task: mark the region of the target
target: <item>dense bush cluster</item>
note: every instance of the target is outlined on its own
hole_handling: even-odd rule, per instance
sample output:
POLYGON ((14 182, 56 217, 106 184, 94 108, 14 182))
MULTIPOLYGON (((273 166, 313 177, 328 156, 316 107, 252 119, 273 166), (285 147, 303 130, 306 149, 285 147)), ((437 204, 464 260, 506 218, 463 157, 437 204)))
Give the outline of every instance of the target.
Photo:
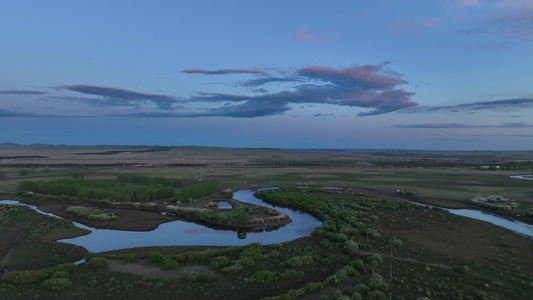
POLYGON ((108 261, 106 258, 100 257, 94 257, 85 263, 85 266, 90 269, 95 270, 106 270, 108 267, 108 261))
POLYGON ((123 255, 123 260, 126 262, 130 262, 134 261, 135 257, 135 255, 130 253, 126 254, 123 255))
POLYGON ((178 215, 185 216, 208 222, 223 225, 239 225, 250 224, 265 225, 289 218, 287 215, 280 210, 275 209, 270 211, 273 215, 263 218, 249 218, 248 214, 251 208, 247 206, 241 206, 227 210, 218 210, 207 208, 184 207, 180 206, 169 205, 165 207, 167 211, 178 215))
POLYGON ((109 212, 109 211, 91 208, 78 206, 73 206, 66 208, 66 212, 74 214, 79 217, 81 217, 89 220, 106 221, 112 220, 116 220, 119 218, 113 212, 109 212))
MULTIPOLYGON (((70 263, 66 263, 53 267, 35 270, 21 271, 11 271, 4 274, 1 278, 1 280, 10 283, 15 284, 19 284, 23 285, 35 283, 43 280, 51 278, 60 271, 66 272, 70 272, 76 268, 75 264, 70 263)), ((57 278, 62 276, 56 276, 57 278)))
POLYGON ((24 240, 29 241, 36 241, 42 238, 51 229, 60 227, 64 225, 73 222, 66 219, 62 219, 46 216, 46 219, 31 226, 25 231, 23 236, 24 240))
POLYGON ((244 269, 250 267, 254 266, 256 262, 263 259, 263 250, 261 244, 257 243, 248 244, 240 253, 238 259, 231 261, 229 265, 221 269, 222 272, 228 274, 234 274, 238 273, 244 269))
POLYGON ((59 291, 64 291, 72 288, 73 286, 73 282, 68 278, 52 278, 46 280, 41 283, 41 286, 50 290, 58 292, 59 291))
POLYGON ((15 213, 19 211, 19 205, 1 204, 0 205, 0 211, 5 214, 11 214, 15 213))
POLYGON ((172 259, 168 258, 163 260, 160 265, 161 268, 166 270, 177 269, 179 265, 178 262, 172 259))
POLYGON ((308 265, 313 263, 314 261, 312 257, 308 255, 304 256, 294 256, 290 258, 290 259, 286 261, 286 265, 292 268, 302 267, 304 265, 308 265))
POLYGON ((501 196, 495 195, 491 195, 486 197, 476 196, 468 200, 468 203, 478 206, 491 209, 498 210, 504 210, 508 211, 514 209, 518 207, 517 203, 510 200, 501 196))
POLYGON ((201 183, 186 187, 175 193, 174 197, 176 201, 184 202, 193 199, 197 199, 203 196, 211 194, 219 190, 221 185, 217 182, 203 182, 201 183))
POLYGON ((258 271, 251 276, 243 279, 242 282, 244 284, 255 284, 253 283, 262 284, 270 284, 276 281, 289 280, 304 276, 303 271, 288 270, 282 271, 276 271, 262 270, 258 271))

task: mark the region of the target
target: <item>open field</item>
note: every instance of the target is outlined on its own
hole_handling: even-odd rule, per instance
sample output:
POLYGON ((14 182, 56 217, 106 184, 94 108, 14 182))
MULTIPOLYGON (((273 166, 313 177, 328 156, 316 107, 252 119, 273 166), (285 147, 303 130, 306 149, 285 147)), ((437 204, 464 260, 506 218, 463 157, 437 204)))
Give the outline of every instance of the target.
POLYGON ((253 184, 264 186, 299 185, 311 185, 370 188, 387 192, 398 189, 413 194, 417 201, 450 208, 468 207, 466 201, 476 195, 484 196, 495 194, 510 198, 520 203, 519 213, 523 213, 533 205, 533 192, 531 181, 513 179, 508 176, 533 173, 533 152, 492 152, 386 151, 331 152, 278 150, 274 149, 243 149, 184 147, 130 147, 108 146, 99 148, 95 146, 48 146, 43 148, 26 146, 21 149, 4 146, 0 153, 1 172, 5 174, 0 183, 0 191, 15 193, 19 180, 50 180, 68 177, 74 172, 82 173, 89 180, 110 180, 119 175, 132 174, 192 180, 219 180, 224 188, 246 188, 253 184), (492 166, 509 166, 504 170, 480 170, 481 165, 492 166), (19 175, 20 170, 28 170, 30 174, 23 176, 19 175))
MULTIPOLYGON (((495 211, 507 217, 533 223, 533 218, 526 214, 533 205, 533 180, 511 179, 511 175, 532 174, 533 152, 347 151, 304 151, 186 147, 55 146, 26 146, 4 145, 0 150, 0 198, 28 201, 67 218, 96 227, 148 230, 173 218, 140 209, 110 208, 97 203, 66 200, 27 199, 16 193, 20 180, 47 181, 80 177, 84 180, 114 182, 119 175, 140 175, 183 180, 186 187, 201 182, 219 182, 221 190, 268 186, 341 187, 345 189, 328 191, 313 189, 282 189, 264 195, 264 199, 312 213, 324 222, 312 236, 277 245, 251 245, 244 247, 158 247, 126 249, 97 254, 97 260, 71 268, 57 265, 78 260, 87 252, 79 247, 54 241, 84 233, 68 223, 44 217, 26 209, 7 206, 0 211, 0 233, 2 262, 11 274, 0 281, 0 299, 75 297, 79 298, 128 299, 146 298, 173 299, 178 295, 188 299, 257 299, 268 296, 278 299, 336 299, 342 296, 367 299, 414 299, 424 296, 434 299, 523 299, 533 296, 533 266, 530 255, 533 251, 533 242, 511 232, 486 223, 452 215, 442 210, 410 205, 394 197, 402 197, 429 204, 452 208, 475 208, 466 202, 474 196, 501 195, 518 203, 519 207, 509 212, 495 211), (40 286, 44 279, 24 283, 12 278, 17 270, 35 270, 44 268, 67 268, 72 287, 58 294, 40 286), (73 204, 109 210, 119 217, 113 221, 88 221, 62 211, 73 204), (163 259, 179 263, 178 269, 161 269, 163 259), (503 167, 498 170, 480 170, 482 165, 503 167), (31 250, 39 246, 39 254, 31 250), (133 254, 131 260, 123 255, 133 254)), ((189 205, 201 207, 222 196, 217 193, 189 205)))

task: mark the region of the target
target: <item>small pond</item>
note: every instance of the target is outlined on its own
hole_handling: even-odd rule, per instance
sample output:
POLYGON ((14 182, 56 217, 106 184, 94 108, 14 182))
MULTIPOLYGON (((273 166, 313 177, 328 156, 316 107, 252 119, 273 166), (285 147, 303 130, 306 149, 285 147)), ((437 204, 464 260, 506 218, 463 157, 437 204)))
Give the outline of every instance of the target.
MULTIPOLYGON (((291 241, 298 238, 309 236, 316 227, 322 224, 318 219, 309 214, 287 208, 277 207, 286 213, 293 221, 287 225, 271 228, 249 230, 245 229, 241 230, 217 229, 200 225, 195 223, 179 220, 162 224, 154 230, 145 232, 102 229, 96 229, 75 222, 75 225, 92 231, 90 234, 74 238, 58 240, 62 242, 79 245, 91 252, 101 252, 127 248, 155 246, 199 245, 212 246, 228 246, 245 245, 256 242, 263 244, 271 244, 280 242, 291 241)), ((254 191, 248 190, 242 190, 234 193, 234 199, 267 207, 274 207, 254 197, 254 191)), ((6 200, 0 203, 15 204, 19 202, 6 200)))
POLYGON ((230 203, 226 201, 222 201, 218 202, 218 208, 221 209, 231 209, 232 207, 230 203))

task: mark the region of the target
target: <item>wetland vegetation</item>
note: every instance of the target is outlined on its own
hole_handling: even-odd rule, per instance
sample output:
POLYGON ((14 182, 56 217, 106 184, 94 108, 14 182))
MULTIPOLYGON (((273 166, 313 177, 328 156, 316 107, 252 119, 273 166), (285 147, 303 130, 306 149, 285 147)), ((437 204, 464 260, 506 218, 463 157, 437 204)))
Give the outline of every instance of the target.
POLYGON ((516 179, 509 176, 527 174, 533 167, 533 154, 527 152, 350 151, 294 151, 270 149, 236 149, 189 147, 49 147, 11 146, 1 150, 0 197, 30 203, 64 218, 59 219, 39 214, 23 206, 0 205, 0 266, 9 270, 0 279, 0 299, 53 299, 62 298, 143 299, 147 298, 168 299, 367 299, 525 299, 533 296, 533 241, 488 223, 458 216, 438 207, 487 209, 506 217, 533 224, 533 181, 516 179), (273 209, 236 202, 231 196, 234 190, 280 185, 278 189, 259 191, 255 194, 269 204, 293 208, 313 215, 323 222, 309 236, 286 242, 269 244, 255 242, 240 246, 153 246, 92 253, 81 247, 56 241, 85 234, 86 230, 75 227, 71 220, 99 228, 117 228, 123 230, 151 230, 155 226, 178 218, 236 226, 251 224, 264 226, 267 218, 280 216, 273 209), (494 209, 478 203, 513 205, 512 209, 494 209), (117 217, 113 221, 90 218, 107 212, 117 217), (218 209, 219 201, 230 202, 232 209, 218 209), (428 205, 414 205, 397 198, 401 191, 401 197, 428 205), (173 207, 177 216, 161 215, 173 207), (479 169, 487 165, 501 168, 479 169), (73 264, 84 257, 85 263, 73 264))

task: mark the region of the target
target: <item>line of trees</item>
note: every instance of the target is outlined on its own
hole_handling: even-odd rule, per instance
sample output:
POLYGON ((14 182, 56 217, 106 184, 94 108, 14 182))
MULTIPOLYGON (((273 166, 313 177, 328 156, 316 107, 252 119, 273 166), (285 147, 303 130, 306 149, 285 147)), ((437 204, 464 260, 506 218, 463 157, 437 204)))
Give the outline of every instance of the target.
POLYGON ((220 190, 220 184, 217 182, 203 182, 198 184, 186 187, 175 193, 175 200, 180 202, 184 202, 193 199, 197 199, 203 196, 208 195, 220 190))
POLYGON ((133 186, 122 183, 91 181, 64 179, 50 181, 19 181, 18 188, 19 193, 32 192, 47 195, 64 195, 72 197, 94 199, 112 199, 113 201, 126 202, 130 201, 141 202, 154 201, 166 198, 172 198, 175 192, 175 188, 159 184, 153 184, 142 186, 133 186))

